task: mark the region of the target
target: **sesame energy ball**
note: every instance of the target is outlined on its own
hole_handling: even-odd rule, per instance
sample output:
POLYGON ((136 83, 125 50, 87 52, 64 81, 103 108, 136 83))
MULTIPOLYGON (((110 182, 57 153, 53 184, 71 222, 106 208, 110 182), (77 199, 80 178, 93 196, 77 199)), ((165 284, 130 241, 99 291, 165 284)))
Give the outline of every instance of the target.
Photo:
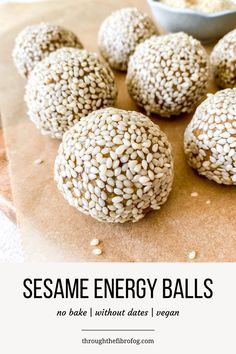
POLYGON ((26 27, 17 37, 15 41, 15 46, 13 52, 13 58, 16 66, 20 75, 24 77, 27 77, 34 67, 36 63, 40 61, 44 58, 50 53, 62 47, 72 47, 81 48, 83 47, 81 43, 74 33, 62 27, 56 25, 45 23, 38 24, 26 27))
POLYGON ((42 134, 49 134, 53 137, 61 139, 65 131, 78 122, 80 118, 99 108, 113 105, 117 95, 117 90, 114 79, 114 76, 109 66, 98 58, 97 54, 86 51, 73 48, 62 48, 52 53, 37 65, 30 75, 26 87, 26 93, 25 98, 28 108, 28 113, 30 118, 36 125, 41 130, 42 134))
POLYGON ((152 113, 156 113, 164 117, 170 117, 170 116, 192 111, 197 102, 205 95, 207 89, 209 77, 209 68, 207 54, 199 41, 183 32, 159 36, 153 36, 137 46, 136 50, 129 60, 128 71, 126 80, 131 97, 141 106, 145 109, 148 114, 152 113))
POLYGON ((236 87, 236 30, 233 30, 221 39, 214 48, 211 55, 211 64, 212 64, 215 77, 218 86, 222 88, 231 88, 236 87))
POLYGON ((64 135, 55 163, 55 179, 59 189, 70 204, 82 212, 102 221, 121 223, 128 221, 135 222, 144 217, 147 212, 153 209, 158 209, 166 201, 171 189, 173 177, 173 163, 170 144, 165 134, 148 118, 140 113, 112 108, 106 108, 91 113, 86 117, 84 117, 64 135))
POLYGON ((232 185, 236 185, 236 89, 226 89, 208 97, 198 108, 192 120, 185 131, 184 145, 187 158, 189 165, 198 171, 202 175, 220 184, 232 185))
POLYGON ((137 45, 146 39, 157 33, 157 31, 154 24, 149 16, 139 11, 135 8, 124 8, 113 13, 105 19, 100 28, 98 40, 101 53, 105 59, 109 62, 110 66, 115 69, 126 71, 129 58, 134 51, 137 45))

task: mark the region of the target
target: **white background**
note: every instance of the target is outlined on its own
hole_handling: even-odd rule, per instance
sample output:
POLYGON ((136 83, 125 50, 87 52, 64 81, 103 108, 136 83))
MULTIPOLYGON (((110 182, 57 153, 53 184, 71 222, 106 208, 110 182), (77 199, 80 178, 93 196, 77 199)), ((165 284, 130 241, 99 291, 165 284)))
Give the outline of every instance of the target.
POLYGON ((235 354, 235 322, 236 308, 235 304, 236 294, 235 278, 236 272, 236 264, 114 264, 92 264, 88 263, 74 264, 28 264, 1 266, 0 319, 1 334, 0 345, 0 352, 6 354, 39 354, 112 353, 123 353, 174 354, 235 354), (94 300, 92 295, 90 300, 62 300, 58 299, 42 300, 37 299, 27 300, 22 296, 23 288, 22 282, 25 277, 53 278, 62 277, 81 278, 90 278, 91 284, 94 277, 108 277, 159 278, 188 278, 192 280, 197 277, 200 283, 204 278, 212 278, 214 282, 214 299, 202 299, 198 300, 186 299, 170 300, 159 297, 154 300, 94 300), (153 306, 159 310, 180 310, 180 318, 135 318, 117 319, 112 318, 94 319, 84 319, 67 317, 61 318, 56 317, 56 311, 61 310, 78 309, 82 307, 89 309, 90 305, 95 309, 109 308, 119 309, 135 307, 146 310, 153 306), (81 338, 99 338, 108 336, 114 338, 118 337, 125 338, 131 337, 138 338, 155 338, 155 345, 119 345, 87 346, 81 344, 81 338), (153 328, 157 331, 151 333, 100 333, 94 334, 81 332, 81 328, 133 328, 153 328))

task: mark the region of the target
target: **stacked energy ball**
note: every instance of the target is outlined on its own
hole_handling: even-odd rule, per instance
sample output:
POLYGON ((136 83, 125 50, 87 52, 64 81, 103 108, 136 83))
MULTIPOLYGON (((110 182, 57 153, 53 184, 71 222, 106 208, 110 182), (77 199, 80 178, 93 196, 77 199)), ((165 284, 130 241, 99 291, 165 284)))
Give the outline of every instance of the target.
POLYGON ((48 23, 42 23, 40 24, 34 25, 26 27, 16 38, 15 42, 15 46, 13 52, 13 58, 16 66, 20 75, 27 78, 33 69, 36 64, 46 57, 52 52, 60 48, 65 47, 73 47, 81 49, 83 46, 80 41, 74 33, 69 30, 59 26, 48 23))
POLYGON ((26 93, 25 97, 28 108, 28 112, 31 119, 41 131, 44 134, 49 134, 53 137, 61 139, 65 131, 79 121, 80 118, 99 108, 109 106, 114 104, 117 94, 117 90, 114 79, 114 75, 108 65, 100 60, 97 55, 86 50, 80 50, 73 48, 62 48, 52 53, 37 65, 30 75, 26 88, 26 93))
POLYGON ((135 102, 146 111, 147 115, 154 113, 167 118, 191 112, 206 95, 210 79, 210 69, 213 68, 216 81, 219 86, 228 89, 208 97, 197 109, 185 132, 184 145, 188 163, 202 175, 220 184, 236 185, 236 87, 236 61, 235 57, 236 43, 236 35, 234 31, 225 36, 215 47, 209 62, 207 53, 199 41, 183 32, 160 36, 150 17, 134 8, 125 8, 112 13, 101 25, 98 37, 99 50, 105 61, 101 60, 97 54, 84 49, 78 37, 71 31, 56 25, 42 23, 38 25, 29 26, 18 35, 13 52, 13 58, 19 74, 27 79, 25 98, 29 116, 41 133, 62 140, 55 162, 55 180, 59 189, 70 205, 100 221, 119 223, 130 221, 135 222, 143 218, 148 211, 158 209, 165 203, 171 190, 174 176, 172 150, 167 137, 149 118, 141 113, 114 108, 118 92, 114 75, 110 67, 123 71, 127 70, 126 81, 128 92, 135 102))

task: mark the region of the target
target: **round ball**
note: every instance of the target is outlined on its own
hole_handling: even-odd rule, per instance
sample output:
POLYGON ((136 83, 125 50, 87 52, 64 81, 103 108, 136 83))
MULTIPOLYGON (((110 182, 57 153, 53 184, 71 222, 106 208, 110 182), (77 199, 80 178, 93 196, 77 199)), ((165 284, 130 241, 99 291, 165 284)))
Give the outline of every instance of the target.
POLYGON ((153 209, 157 210, 166 201, 171 189, 173 177, 173 163, 170 143, 164 133, 148 118, 140 113, 112 108, 107 108, 93 112, 82 119, 64 135, 55 163, 55 179, 59 188, 66 200, 80 211, 93 217, 97 220, 116 223, 123 223, 129 221, 135 222, 144 217, 147 212, 153 209))
POLYGON ((139 11, 135 8, 124 8, 111 14, 101 25, 99 33, 99 48, 102 55, 109 63, 112 68, 123 71, 127 70, 128 61, 130 56, 134 51, 137 45, 146 39, 157 33, 157 31, 154 24, 149 16, 139 11))
POLYGON ((138 45, 129 62, 126 82, 127 84, 129 93, 136 103, 144 108, 148 114, 152 113, 156 113, 164 117, 168 117, 186 112, 192 111, 197 103, 205 94, 207 90, 209 79, 209 68, 207 54, 199 41, 188 35, 182 32, 160 36, 154 36, 138 45))
POLYGON ((73 48, 62 48, 52 53, 38 64, 30 74, 26 88, 26 93, 25 98, 28 108, 28 113, 30 118, 41 131, 44 134, 48 134, 55 138, 62 138, 65 131, 79 121, 81 117, 87 115, 91 112, 100 108, 113 105, 117 96, 117 90, 113 74, 109 66, 98 58, 97 54, 86 51, 73 48))
POLYGON ((231 88, 236 87, 236 29, 222 38, 217 44, 214 48, 211 55, 211 62, 213 69, 214 74, 217 85, 222 88, 231 88))
POLYGON ((38 24, 26 27, 17 37, 15 41, 15 46, 13 52, 13 58, 16 66, 20 75, 27 78, 29 74, 33 69, 36 64, 44 58, 50 53, 62 47, 72 47, 83 48, 82 44, 74 33, 62 27, 56 25, 45 23, 38 24))
POLYGON ((184 144, 185 151, 189 165, 198 171, 198 173, 205 176, 209 179, 221 184, 232 185, 236 185, 236 89, 226 89, 208 97, 198 108, 192 120, 185 131, 184 144))

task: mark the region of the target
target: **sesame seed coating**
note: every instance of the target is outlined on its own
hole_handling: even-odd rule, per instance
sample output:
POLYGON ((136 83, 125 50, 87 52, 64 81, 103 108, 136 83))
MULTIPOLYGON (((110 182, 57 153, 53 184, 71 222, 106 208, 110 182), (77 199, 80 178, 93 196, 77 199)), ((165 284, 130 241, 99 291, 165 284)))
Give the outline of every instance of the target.
POLYGON ((44 134, 48 134, 52 137, 61 139, 65 131, 79 121, 81 117, 89 114, 89 113, 102 107, 113 105, 117 96, 117 90, 113 74, 109 66, 98 58, 97 54, 83 50, 72 48, 62 48, 52 53, 39 63, 30 74, 26 88, 25 98, 28 108, 28 113, 30 118, 41 131, 44 134))
POLYGON ((226 89, 209 96, 197 109, 195 115, 185 131, 184 142, 185 152, 189 165, 198 171, 198 173, 220 184, 231 185, 236 185, 236 89, 226 89))
POLYGON ((217 85, 222 88, 231 88, 236 87, 236 28, 223 37, 216 45, 213 50, 210 58, 213 69, 214 74, 217 85))
POLYGON ((197 254, 196 251, 191 251, 188 256, 190 260, 191 258, 191 260, 195 259, 197 254))
POLYGON ((153 209, 157 211, 166 200, 171 190, 173 178, 173 163, 171 147, 165 134, 148 118, 141 113, 113 108, 107 108, 95 111, 84 117, 64 135, 55 162, 55 180, 59 189, 66 200, 80 211, 100 221, 119 223, 130 221, 135 222, 144 217, 147 212, 153 209))
POLYGON ((20 75, 27 78, 29 74, 33 69, 35 65, 49 54, 54 51, 62 47, 75 47, 80 49, 84 47, 83 46, 75 34, 69 30, 59 26, 47 23, 41 23, 36 25, 28 26, 23 30, 22 30, 16 38, 15 42, 15 46, 13 50, 13 59, 20 75))
POLYGON ((200 42, 187 34, 181 32, 160 36, 153 36, 142 43, 138 45, 128 64, 128 69, 126 81, 129 93, 136 103, 144 108, 148 114, 152 113, 156 113, 164 117, 170 117, 170 116, 192 111, 197 103, 205 94, 207 90, 209 79, 209 71, 208 58, 206 53, 200 42))
POLYGON ((108 62, 112 68, 119 70, 126 71, 130 55, 133 53, 137 45, 153 35, 157 34, 157 30, 151 18, 147 14, 140 12, 137 8, 124 8, 113 13, 105 19, 100 28, 98 37, 99 47, 101 54, 108 62))

